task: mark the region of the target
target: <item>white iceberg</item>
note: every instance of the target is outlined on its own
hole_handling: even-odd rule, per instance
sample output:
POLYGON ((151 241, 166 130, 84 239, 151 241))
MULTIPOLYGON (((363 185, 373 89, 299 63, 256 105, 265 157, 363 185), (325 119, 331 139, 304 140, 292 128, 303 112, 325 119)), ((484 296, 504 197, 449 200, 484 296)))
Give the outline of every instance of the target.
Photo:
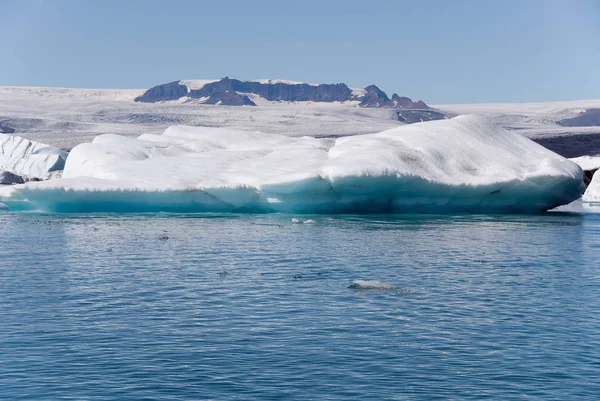
POLYGON ((593 176, 591 181, 582 197, 582 201, 588 203, 600 203, 600 176, 597 172, 593 176))
POLYGON ((333 139, 308 137, 296 138, 270 134, 245 132, 227 129, 178 126, 170 127, 161 135, 141 135, 138 139, 113 135, 101 135, 92 142, 76 146, 69 155, 62 178, 43 182, 34 182, 0 189, 0 201, 13 210, 33 209, 58 212, 275 212, 302 213, 390 213, 411 212, 434 213, 527 213, 544 211, 577 199, 582 191, 582 170, 575 164, 516 133, 505 131, 484 118, 473 116, 461 116, 453 119, 403 126, 378 133, 333 139))
POLYGON ((67 156, 67 152, 49 145, 31 141, 18 136, 5 134, 0 134, 0 171, 8 171, 28 178, 45 179, 52 172, 63 169, 67 156))

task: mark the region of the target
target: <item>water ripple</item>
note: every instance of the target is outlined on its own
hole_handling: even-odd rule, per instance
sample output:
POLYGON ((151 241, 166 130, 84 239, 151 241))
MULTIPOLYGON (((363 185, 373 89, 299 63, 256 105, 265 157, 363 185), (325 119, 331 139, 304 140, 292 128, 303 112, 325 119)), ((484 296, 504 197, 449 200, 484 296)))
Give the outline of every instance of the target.
POLYGON ((70 216, 0 214, 0 236, 7 239, 0 252, 0 400, 181 400, 354 399, 367 400, 596 399, 600 391, 600 319, 598 315, 600 216, 563 214, 532 216, 316 216, 316 225, 291 225, 291 216, 177 215, 118 216, 114 215, 70 216), (358 290, 348 287, 354 282, 388 283, 390 290, 358 290))

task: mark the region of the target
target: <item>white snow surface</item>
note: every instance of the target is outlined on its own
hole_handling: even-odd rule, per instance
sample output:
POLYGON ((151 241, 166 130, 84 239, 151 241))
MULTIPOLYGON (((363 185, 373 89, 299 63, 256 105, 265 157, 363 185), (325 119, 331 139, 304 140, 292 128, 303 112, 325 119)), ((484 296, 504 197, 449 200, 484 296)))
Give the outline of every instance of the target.
POLYGON ((189 79, 191 80, 181 80, 178 82, 182 85, 183 85, 187 86, 188 90, 195 90, 200 89, 207 84, 212 83, 219 81, 219 79, 207 80, 193 79, 189 79))
POLYGON ((484 116, 500 126, 512 130, 518 130, 522 135, 532 138, 571 135, 600 134, 600 127, 563 127, 555 123, 558 121, 578 116, 581 112, 593 108, 600 108, 600 99, 595 100, 585 100, 527 103, 494 103, 429 105, 451 116, 455 115, 474 114, 484 116))
POLYGON ((44 144, 30 141, 19 136, 6 134, 0 134, 0 171, 9 171, 24 177, 31 178, 45 179, 52 171, 62 170, 68 153, 60 149, 44 144))
POLYGON ((352 95, 356 97, 362 97, 366 94, 366 90, 363 88, 351 88, 352 95))
POLYGON ((582 156, 574 158, 570 158, 570 160, 580 166, 584 170, 595 170, 600 169, 600 155, 594 156, 582 156))
POLYGON ((70 100, 78 102, 110 101, 113 102, 129 102, 142 95, 145 91, 144 89, 98 89, 76 88, 35 87, 4 87, 0 86, 0 99, 7 101, 8 100, 16 101, 30 99, 37 99, 38 100, 47 99, 58 100, 56 99, 70 100))
POLYGON ((426 213, 483 212, 495 213, 544 211, 578 198, 581 192, 582 171, 577 165, 518 134, 509 132, 478 116, 461 116, 454 119, 408 125, 373 134, 336 138, 292 137, 222 128, 175 126, 168 128, 162 135, 146 134, 134 138, 111 134, 98 136, 92 142, 78 145, 69 154, 62 178, 43 182, 34 182, 0 189, 0 201, 13 210, 30 209, 59 212, 123 211, 130 212, 244 212, 349 213, 421 212, 426 213))

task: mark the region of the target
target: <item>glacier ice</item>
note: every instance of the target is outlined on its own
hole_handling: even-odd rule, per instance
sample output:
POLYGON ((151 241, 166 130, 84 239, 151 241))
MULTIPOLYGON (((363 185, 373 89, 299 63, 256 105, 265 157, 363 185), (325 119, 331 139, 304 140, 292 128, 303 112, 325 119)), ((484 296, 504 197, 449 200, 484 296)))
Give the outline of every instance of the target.
POLYGON ((67 156, 67 152, 49 145, 31 141, 19 136, 4 134, 0 134, 0 171, 8 171, 29 178, 45 179, 51 172, 63 169, 67 156))
POLYGON ((600 175, 596 172, 593 176, 591 181, 582 197, 582 202, 593 203, 600 203, 600 175))
POLYGON ((580 166, 588 175, 591 179, 587 188, 582 197, 582 202, 593 203, 600 203, 600 176, 594 171, 600 169, 600 156, 586 156, 588 155, 569 159, 580 166))
POLYGON ((254 212, 323 213, 390 213, 411 212, 434 213, 524 213, 544 211, 572 201, 580 196, 583 184, 582 171, 577 165, 518 134, 504 130, 482 117, 462 116, 453 119, 403 126, 373 134, 339 138, 291 137, 221 128, 172 126, 161 135, 145 134, 135 138, 109 134, 96 137, 92 142, 78 145, 69 154, 62 178, 43 182, 33 182, 0 189, 0 201, 13 210, 37 210, 57 212, 254 212))
POLYGON ((571 161, 579 165, 584 171, 586 170, 590 171, 591 170, 595 170, 600 169, 600 156, 592 156, 587 155, 574 158, 570 158, 571 161))

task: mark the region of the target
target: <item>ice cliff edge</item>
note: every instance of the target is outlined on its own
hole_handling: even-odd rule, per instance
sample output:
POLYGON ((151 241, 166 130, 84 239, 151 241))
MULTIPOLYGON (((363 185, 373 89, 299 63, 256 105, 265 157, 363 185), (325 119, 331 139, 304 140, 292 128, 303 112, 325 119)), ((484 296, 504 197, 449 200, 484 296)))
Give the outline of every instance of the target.
POLYGON ((67 156, 67 152, 49 145, 31 141, 16 135, 0 134, 0 173, 7 172, 30 179, 45 179, 49 173, 63 169, 67 156))

